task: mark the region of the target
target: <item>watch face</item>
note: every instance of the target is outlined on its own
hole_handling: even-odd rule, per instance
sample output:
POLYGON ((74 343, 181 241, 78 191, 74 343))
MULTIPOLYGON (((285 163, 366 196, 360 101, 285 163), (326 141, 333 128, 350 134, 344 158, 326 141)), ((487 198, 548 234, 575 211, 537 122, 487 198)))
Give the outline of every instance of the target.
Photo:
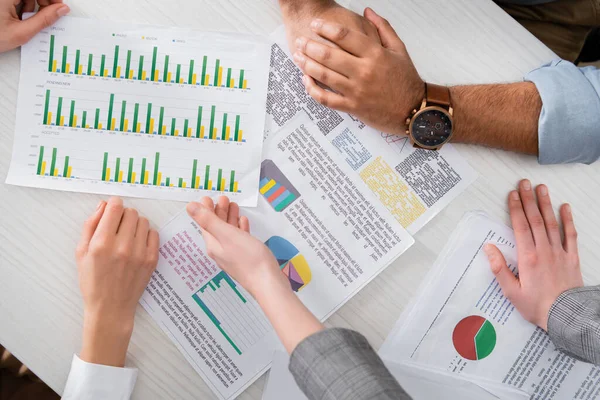
POLYGON ((436 147, 442 145, 450 138, 452 131, 452 122, 448 114, 442 111, 434 109, 426 110, 416 116, 412 123, 412 135, 415 141, 419 145, 429 147, 436 147))

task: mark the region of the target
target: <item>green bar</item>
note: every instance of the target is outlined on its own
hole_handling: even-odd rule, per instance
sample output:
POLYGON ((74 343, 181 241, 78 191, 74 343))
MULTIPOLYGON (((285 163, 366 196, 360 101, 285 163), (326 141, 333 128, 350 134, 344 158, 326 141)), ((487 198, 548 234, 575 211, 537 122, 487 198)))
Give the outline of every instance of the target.
POLYGON ((68 48, 67 46, 63 46, 62 64, 61 71, 63 73, 65 73, 67 61, 67 54, 68 48))
POLYGON ((212 189, 208 187, 208 184, 210 172, 210 166, 208 165, 207 164, 205 172, 205 176, 204 189, 206 190, 210 190, 212 189))
POLYGON ((154 175, 153 185, 157 185, 158 174, 159 170, 159 163, 160 153, 157 152, 155 156, 154 175))
POLYGON ((185 119, 184 123, 183 134, 184 138, 185 137, 189 136, 187 135, 189 122, 188 119, 185 119))
POLYGON ((176 119, 177 118, 172 118, 171 129, 171 136, 175 136, 176 119))
POLYGON ((104 154, 103 168, 102 173, 102 181, 106 181, 107 179, 106 175, 108 158, 108 154, 106 151, 104 154))
POLYGON ((214 106, 212 106, 211 111, 211 118, 209 134, 209 138, 213 139, 214 122, 215 116, 216 107, 214 106))
POLYGON ((181 188, 183 187, 183 179, 181 178, 179 178, 178 187, 181 188))
POLYGON ((142 55, 139 60, 138 76, 138 80, 142 81, 143 70, 144 56, 142 55))
POLYGON ((214 84, 212 85, 217 86, 218 84, 218 77, 219 73, 220 61, 218 58, 216 61, 215 67, 214 84))
POLYGON ((181 65, 182 64, 177 64, 176 76, 175 83, 179 84, 180 82, 181 65))
POLYGON ((143 158, 142 163, 140 181, 140 183, 143 184, 145 183, 146 164, 146 158, 143 158))
POLYGON ((54 176, 54 172, 56 165, 57 148, 53 148, 52 158, 50 170, 50 176, 54 176))
POLYGON ((168 82, 167 77, 168 79, 168 71, 169 59, 169 55, 165 55, 164 68, 163 78, 163 82, 168 82))
POLYGON ((167 177, 166 179, 165 186, 169 187, 170 185, 170 177, 167 177))
POLYGON ((69 156, 67 156, 65 157, 63 173, 63 177, 67 177, 68 173, 69 160, 69 156))
POLYGON ((49 57, 49 62, 48 71, 51 72, 52 72, 53 68, 54 54, 54 48, 55 36, 51 34, 50 38, 49 57))
POLYGON ((92 75, 92 71, 93 55, 91 54, 89 54, 88 58, 88 62, 87 75, 90 76, 92 75))
POLYGON ((126 70, 124 75, 125 77, 125 79, 129 79, 130 75, 131 61, 131 57, 132 53, 131 50, 128 50, 127 55, 126 70))
POLYGON ((289 195, 280 203, 275 207, 275 211, 278 212, 280 212, 293 201, 297 198, 296 197, 293 193, 289 193, 289 195))
POLYGON ((37 175, 41 175, 41 171, 43 160, 44 150, 44 146, 40 146, 40 150, 39 154, 37 171, 37 175))
POLYGON ((75 67, 74 74, 79 74, 80 56, 80 49, 76 50, 76 54, 75 67))
POLYGON ((105 63, 106 59, 105 55, 102 55, 101 58, 100 75, 102 77, 104 77, 105 69, 105 63))
POLYGON ((56 126, 60 126, 61 113, 62 107, 62 97, 59 97, 58 102, 56 118, 56 126))
POLYGON ((205 85, 205 81, 207 65, 207 56, 204 56, 203 59, 202 76, 202 78, 201 85, 205 85))
POLYGON ((235 135, 234 139, 236 142, 239 141, 239 134, 240 116, 238 115, 236 116, 235 131, 235 135))
POLYGON ((111 130, 112 126, 111 127, 112 122, 112 118, 114 99, 114 94, 111 94, 110 96, 109 107, 108 116, 108 120, 106 129, 109 130, 111 130))
POLYGON ((223 114, 223 118, 222 133, 221 140, 226 140, 226 136, 227 120, 227 113, 225 113, 223 114))
POLYGON ((99 129, 99 125, 100 109, 96 109, 95 118, 94 129, 98 130, 99 129))
POLYGON ((199 106, 198 109, 198 115, 196 131, 196 138, 200 138, 201 131, 202 113, 202 106, 199 106))
POLYGON ((116 165, 114 179, 115 182, 119 182, 119 178, 120 166, 120 158, 117 158, 116 161, 116 165))
POLYGON ((157 47, 154 47, 153 52, 152 67, 150 80, 153 81, 154 81, 156 67, 157 51, 157 47))
POLYGON ((46 90, 45 103, 44 111, 43 122, 44 125, 47 125, 51 122, 49 121, 48 120, 49 107, 50 97, 50 90, 46 90))
POLYGON ((240 70, 240 75, 238 87, 241 88, 239 89, 243 88, 244 75, 244 70, 242 70, 244 69, 240 70))
POLYGON ((164 111, 164 107, 161 107, 160 110, 159 123, 158 134, 161 135, 162 135, 163 131, 163 127, 164 111))
POLYGON ((113 78, 119 78, 117 75, 118 62, 119 52, 119 47, 117 44, 115 47, 114 57, 113 70, 113 75, 112 73, 113 78))
MULTIPOLYGON (((194 160, 193 163, 193 167, 191 184, 190 186, 195 189, 196 189, 196 184, 197 164, 197 160, 194 160)), ((40 165, 41 167, 41 163, 40 161, 40 165)), ((41 161, 41 158, 40 159, 41 161)))
POLYGON ((152 134, 152 132, 150 132, 150 124, 152 108, 152 103, 149 103, 148 105, 146 123, 146 127, 145 132, 148 134, 152 134))
POLYGON ((134 109, 134 117, 133 121, 132 132, 137 132, 138 117, 139 111, 139 103, 136 103, 134 109))
POLYGON ((73 127, 74 118, 75 102, 73 99, 71 102, 70 110, 69 125, 71 127, 73 127))
POLYGON ((230 68, 228 68, 227 78, 226 87, 230 88, 231 87, 231 77, 232 69, 230 68))
POLYGON ((234 192, 235 173, 235 171, 231 171, 230 178, 230 187, 229 191, 232 192, 234 192))
POLYGON ((224 188, 221 187, 222 173, 222 169, 219 169, 218 171, 217 186, 217 190, 220 191, 224 189, 224 188))
MULTIPOLYGON (((193 82, 194 63, 194 60, 190 60, 189 72, 188 79, 188 84, 192 84, 193 82)), ((202 85, 202 82, 201 83, 202 85)))
POLYGON ((126 102, 124 99, 122 102, 121 116, 120 125, 120 131, 123 132, 124 130, 124 125, 126 110, 126 102))
POLYGON ((133 168, 134 159, 132 158, 130 158, 129 161, 128 178, 127 180, 129 183, 135 183, 133 182, 132 182, 132 178, 133 168))
POLYGON ((87 111, 83 111, 81 125, 81 127, 85 129, 86 128, 87 116, 87 111))

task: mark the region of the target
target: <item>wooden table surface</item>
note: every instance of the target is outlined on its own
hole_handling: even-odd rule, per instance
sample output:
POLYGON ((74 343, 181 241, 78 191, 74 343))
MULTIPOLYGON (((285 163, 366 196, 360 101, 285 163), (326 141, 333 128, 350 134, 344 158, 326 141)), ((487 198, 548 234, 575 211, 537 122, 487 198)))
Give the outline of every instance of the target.
MULTIPOLYGON (((73 353, 78 352, 81 342, 82 307, 73 252, 83 222, 102 196, 17 187, 1 184, 0 189, 0 341, 59 394, 63 391, 73 353)), ((555 204, 572 203, 579 233, 582 265, 586 283, 598 283, 600 279, 600 239, 597 233, 600 216, 596 206, 600 191, 600 163, 593 165, 539 166, 536 158, 473 146, 457 145, 458 150, 481 175, 476 182, 416 235, 416 244, 330 319, 327 324, 355 329, 365 334, 375 347, 379 347, 444 245, 453 228, 465 212, 478 209, 509 222, 505 198, 520 178, 529 177, 534 183, 548 183, 555 204)), ((368 4, 389 19, 405 42, 424 80, 445 84, 466 84, 517 81, 530 70, 555 57, 552 53, 489 0, 358 0, 351 5, 358 9, 368 4)), ((248 32, 268 34, 282 23, 276 1, 272 0, 156 0, 134 1, 105 0, 100 1, 68 0, 73 16, 195 28, 206 30, 248 32)), ((140 307, 127 361, 141 370, 133 398, 142 399, 207 399, 215 397, 176 348, 140 307)), ((0 56, 0 182, 6 180, 14 135, 20 52, 15 50, 0 56)), ((127 198, 126 204, 137 208, 158 228, 183 207, 182 203, 127 198)), ((264 377, 242 394, 240 399, 261 399, 264 377)))

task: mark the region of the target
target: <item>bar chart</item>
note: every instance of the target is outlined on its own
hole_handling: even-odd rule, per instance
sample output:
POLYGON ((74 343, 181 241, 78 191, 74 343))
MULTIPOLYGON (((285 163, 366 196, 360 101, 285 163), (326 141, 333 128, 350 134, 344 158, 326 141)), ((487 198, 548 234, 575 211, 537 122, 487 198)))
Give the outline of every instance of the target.
POLYGON ((45 146, 39 146, 38 160, 36 170, 36 174, 40 176, 47 176, 63 178, 74 178, 72 166, 70 163, 70 156, 64 156, 62 166, 59 162, 58 157, 58 148, 52 148, 51 150, 49 160, 47 155, 45 155, 45 146))

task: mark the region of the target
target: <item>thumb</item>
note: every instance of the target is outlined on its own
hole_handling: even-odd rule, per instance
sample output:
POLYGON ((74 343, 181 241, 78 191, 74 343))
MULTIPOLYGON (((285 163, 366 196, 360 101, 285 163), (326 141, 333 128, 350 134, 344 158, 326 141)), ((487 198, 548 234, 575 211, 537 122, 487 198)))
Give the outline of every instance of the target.
POLYGON ((405 45, 404 44, 388 21, 379 15, 374 11, 368 7, 364 11, 364 17, 369 21, 374 24, 377 29, 383 46, 391 50, 399 52, 406 51, 405 45))
POLYGON ((520 287, 520 283, 519 280, 508 267, 505 258, 499 249, 495 245, 489 244, 484 245, 484 251, 486 254, 490 263, 490 267, 498 282, 505 296, 510 300, 520 287))
POLYGON ((232 235, 232 229, 235 230, 235 228, 217 216, 214 211, 199 203, 192 202, 187 205, 186 209, 190 217, 196 221, 201 228, 215 238, 218 242, 222 242, 230 236, 232 235))
POLYGON ((59 18, 69 13, 70 9, 67 5, 60 3, 55 3, 42 8, 34 15, 18 24, 15 29, 22 44, 26 43, 42 30, 49 27, 59 20, 59 18))

